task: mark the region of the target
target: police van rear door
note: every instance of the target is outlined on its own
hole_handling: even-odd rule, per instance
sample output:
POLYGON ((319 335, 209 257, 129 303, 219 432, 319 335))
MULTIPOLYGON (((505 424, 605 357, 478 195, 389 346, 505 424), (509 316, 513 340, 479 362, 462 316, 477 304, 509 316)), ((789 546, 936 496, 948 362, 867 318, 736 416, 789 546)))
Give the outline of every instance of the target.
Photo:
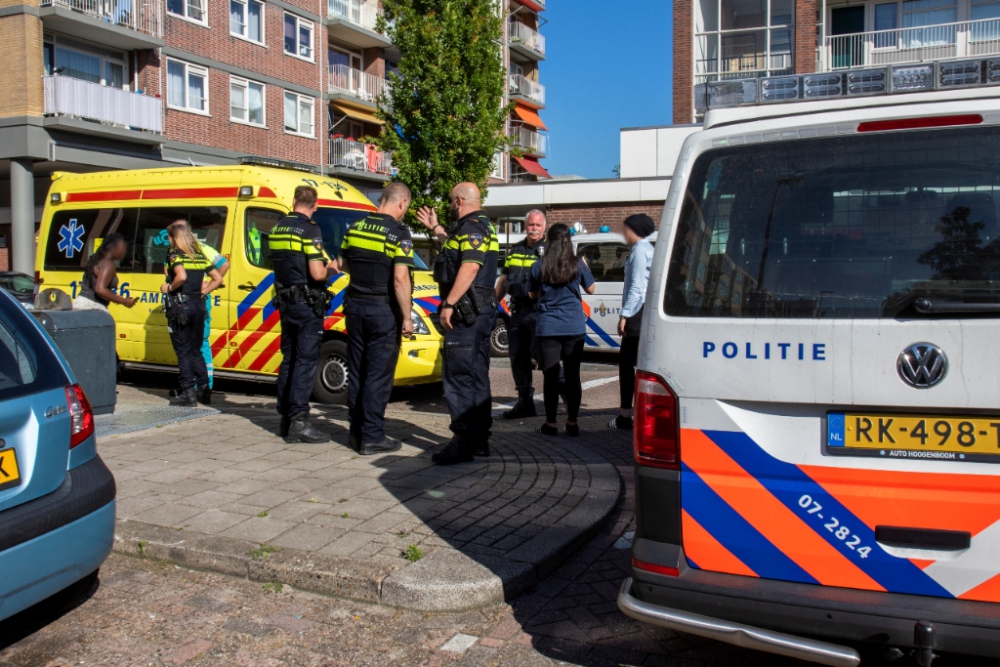
MULTIPOLYGON (((659 318, 643 331, 649 337, 639 366, 664 378, 679 396, 683 547, 691 567, 740 575, 878 591, 1000 602, 1000 402, 1000 325, 1000 126, 981 123, 903 131, 899 123, 864 125, 829 113, 825 133, 809 127, 824 116, 780 121, 782 131, 729 141, 719 137, 741 133, 740 127, 704 132, 689 140, 694 152, 684 190, 672 195, 678 213, 669 256, 658 247, 657 263, 667 262, 665 288, 657 291, 659 318)), ((934 115, 933 105, 882 114, 934 115)))

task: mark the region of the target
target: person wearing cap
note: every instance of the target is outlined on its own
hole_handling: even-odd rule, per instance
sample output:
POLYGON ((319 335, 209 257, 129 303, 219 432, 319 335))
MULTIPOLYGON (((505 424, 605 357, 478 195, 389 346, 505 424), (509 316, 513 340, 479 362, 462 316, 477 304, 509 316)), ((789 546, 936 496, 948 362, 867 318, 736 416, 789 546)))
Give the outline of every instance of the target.
POLYGON ((618 334, 621 338, 619 358, 620 413, 608 423, 611 429, 631 430, 633 426, 632 413, 635 378, 635 368, 637 363, 642 316, 654 248, 646 239, 655 231, 655 222, 647 214, 635 214, 625 219, 623 234, 630 251, 624 265, 625 271, 621 312, 618 324, 618 334))

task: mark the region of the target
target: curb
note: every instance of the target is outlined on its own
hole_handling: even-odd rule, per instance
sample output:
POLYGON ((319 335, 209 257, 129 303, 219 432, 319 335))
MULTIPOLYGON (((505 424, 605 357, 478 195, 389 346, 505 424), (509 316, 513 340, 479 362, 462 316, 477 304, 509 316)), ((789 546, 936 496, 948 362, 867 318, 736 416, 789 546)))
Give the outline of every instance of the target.
POLYGON ((503 558, 468 555, 452 548, 439 548, 415 563, 401 569, 365 560, 329 556, 288 549, 262 554, 260 544, 244 540, 207 535, 184 529, 175 529, 129 520, 117 521, 113 550, 124 555, 164 560, 180 566, 234 576, 262 583, 275 582, 316 593, 362 602, 427 612, 458 612, 485 608, 508 602, 527 592, 597 533, 610 518, 624 489, 618 471, 611 463, 587 463, 592 479, 586 496, 561 521, 517 547, 503 558))

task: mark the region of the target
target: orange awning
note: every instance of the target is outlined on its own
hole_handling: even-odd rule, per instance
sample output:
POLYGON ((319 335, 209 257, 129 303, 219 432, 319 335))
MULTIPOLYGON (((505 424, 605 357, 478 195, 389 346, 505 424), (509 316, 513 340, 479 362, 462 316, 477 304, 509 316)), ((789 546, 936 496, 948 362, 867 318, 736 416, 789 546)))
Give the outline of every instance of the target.
POLYGON ((535 111, 519 105, 513 109, 514 114, 524 122, 537 128, 543 130, 548 130, 539 116, 535 111))
POLYGON ((551 179, 551 175, 547 171, 536 159, 524 157, 512 156, 511 157, 528 172, 540 178, 551 179))

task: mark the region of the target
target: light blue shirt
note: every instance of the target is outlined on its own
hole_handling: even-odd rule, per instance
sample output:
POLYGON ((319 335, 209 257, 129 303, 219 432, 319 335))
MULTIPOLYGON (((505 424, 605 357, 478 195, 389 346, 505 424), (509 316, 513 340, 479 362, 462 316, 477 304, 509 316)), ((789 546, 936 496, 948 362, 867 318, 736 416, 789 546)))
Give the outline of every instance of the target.
POLYGON ((634 245, 625 263, 625 271, 622 308, 620 313, 621 317, 629 318, 635 315, 643 307, 648 284, 653 252, 653 246, 644 238, 634 245))

